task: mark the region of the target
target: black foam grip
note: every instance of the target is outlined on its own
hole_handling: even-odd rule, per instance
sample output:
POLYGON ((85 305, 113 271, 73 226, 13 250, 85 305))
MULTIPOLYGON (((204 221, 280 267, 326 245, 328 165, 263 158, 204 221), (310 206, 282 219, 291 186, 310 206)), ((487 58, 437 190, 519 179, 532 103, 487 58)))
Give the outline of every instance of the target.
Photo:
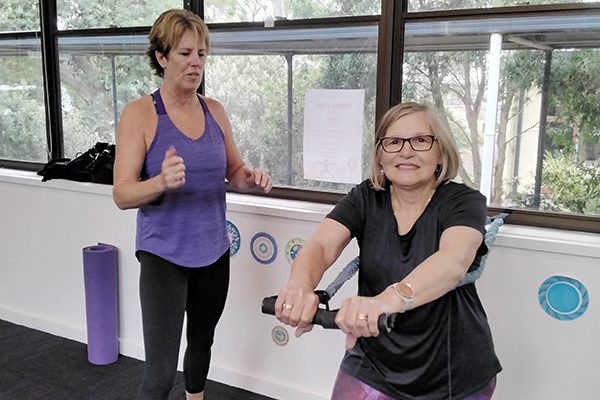
POLYGON ((275 315, 275 307, 276 297, 265 297, 262 302, 261 309, 262 313, 271 315, 275 315))
MULTIPOLYGON (((335 321, 337 310, 332 310, 332 311, 321 309, 317 309, 314 317, 312 323, 316 325, 319 325, 326 329, 339 329, 335 321)), ((390 331, 393 327, 394 321, 395 319, 393 314, 391 315, 381 314, 378 318, 378 328, 381 332, 386 331, 390 331)), ((266 297, 263 299, 261 309, 263 314, 275 315, 275 303, 277 299, 276 295, 271 297, 266 297)))
POLYGON ((313 319, 312 323, 321 326, 326 329, 340 329, 335 322, 335 319, 337 314, 337 310, 331 311, 324 310, 322 309, 318 309, 313 319))

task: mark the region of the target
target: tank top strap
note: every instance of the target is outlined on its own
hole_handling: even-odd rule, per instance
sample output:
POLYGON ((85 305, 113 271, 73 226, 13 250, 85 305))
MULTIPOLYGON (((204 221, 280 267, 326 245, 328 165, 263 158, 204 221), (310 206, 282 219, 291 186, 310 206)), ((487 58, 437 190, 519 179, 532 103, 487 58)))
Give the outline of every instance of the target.
POLYGON ((202 106, 205 111, 205 114, 210 114, 210 110, 209 110, 207 105, 205 101, 200 94, 197 94, 197 98, 198 98, 202 106))
POLYGON ((163 102, 159 89, 156 90, 156 91, 151 94, 151 95, 153 102, 157 115, 166 115, 166 109, 163 102))
POLYGON ((221 130, 218 123, 215 119, 211 112, 206 102, 199 93, 197 96, 204 110, 204 113, 206 117, 207 123, 216 126, 218 131, 222 131, 221 130))

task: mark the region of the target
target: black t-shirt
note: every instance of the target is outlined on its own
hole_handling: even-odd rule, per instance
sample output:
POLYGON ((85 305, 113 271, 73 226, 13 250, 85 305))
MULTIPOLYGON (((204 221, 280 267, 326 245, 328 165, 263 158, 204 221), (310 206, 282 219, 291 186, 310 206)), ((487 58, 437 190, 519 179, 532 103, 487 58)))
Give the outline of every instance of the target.
MULTIPOLYGON (((398 315, 392 332, 381 332, 377 338, 360 338, 356 346, 345 354, 341 369, 382 392, 397 399, 416 400, 461 399, 484 387, 501 369, 494 347, 487 319, 473 283, 456 288, 435 301, 398 315)), ((462 184, 451 182, 440 185, 422 214, 408 233, 399 236, 392 207, 389 189, 377 191, 373 189, 369 181, 363 181, 341 200, 327 217, 337 221, 346 226, 357 240, 360 250, 360 264, 358 284, 358 294, 362 296, 376 296, 391 284, 400 281, 422 262, 438 250, 442 231, 453 226, 469 226, 485 234, 486 201, 482 194, 462 184)), ((487 249, 483 242, 470 269, 476 268, 487 249)))

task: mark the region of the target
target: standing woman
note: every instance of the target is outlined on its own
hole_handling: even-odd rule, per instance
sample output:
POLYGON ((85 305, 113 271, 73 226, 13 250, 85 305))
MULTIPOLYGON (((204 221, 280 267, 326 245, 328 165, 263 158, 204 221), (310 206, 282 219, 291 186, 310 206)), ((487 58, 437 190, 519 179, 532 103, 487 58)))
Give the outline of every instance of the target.
POLYGON ((117 149, 114 173, 113 199, 120 209, 138 208, 136 243, 136 255, 141 264, 140 293, 146 363, 138 399, 167 399, 175 379, 184 314, 187 314, 187 346, 184 359, 186 399, 202 399, 208 371, 215 328, 224 308, 229 282, 229 240, 226 227, 225 179, 237 190, 245 192, 255 190, 270 191, 273 182, 268 174, 245 165, 234 142, 231 126, 224 108, 218 101, 196 94, 202 79, 209 46, 209 35, 206 25, 199 17, 188 11, 173 9, 161 14, 150 31, 148 56, 153 69, 164 81, 158 90, 127 105, 122 114, 117 133, 117 149))
POLYGON ((343 300, 335 322, 347 336, 345 353, 333 390, 331 400, 460 400, 490 400, 495 387, 496 375, 502 368, 496 356, 487 318, 473 283, 456 287, 468 270, 477 268, 487 248, 483 241, 485 230, 486 204, 484 196, 463 184, 452 182, 459 168, 459 155, 450 132, 432 107, 414 103, 404 103, 389 109, 378 126, 371 165, 371 177, 357 186, 341 200, 315 231, 295 260, 287 285, 281 290, 276 303, 276 315, 282 322, 298 327, 297 335, 308 331, 319 301, 313 292, 328 267, 332 265, 352 238, 356 238, 360 251, 358 295, 343 300), (378 331, 377 322, 380 314, 400 313, 391 332, 378 331))

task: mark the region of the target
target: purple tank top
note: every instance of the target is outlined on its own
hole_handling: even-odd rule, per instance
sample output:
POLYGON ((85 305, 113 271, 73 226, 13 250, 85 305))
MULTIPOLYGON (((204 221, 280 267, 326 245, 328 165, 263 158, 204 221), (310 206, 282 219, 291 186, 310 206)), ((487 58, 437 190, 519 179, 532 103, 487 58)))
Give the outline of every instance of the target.
POLYGON ((191 139, 177 128, 167 114, 158 89, 152 95, 158 117, 158 123, 154 138, 147 152, 141 175, 142 180, 159 175, 165 153, 171 145, 175 148, 178 156, 183 158, 186 168, 186 182, 181 188, 166 192, 154 201, 139 208, 137 218, 136 251, 147 251, 178 265, 188 267, 199 267, 211 265, 229 248, 230 243, 226 228, 226 202, 225 195, 226 157, 223 132, 211 114, 204 100, 198 95, 205 117, 205 131, 199 139, 191 139))

